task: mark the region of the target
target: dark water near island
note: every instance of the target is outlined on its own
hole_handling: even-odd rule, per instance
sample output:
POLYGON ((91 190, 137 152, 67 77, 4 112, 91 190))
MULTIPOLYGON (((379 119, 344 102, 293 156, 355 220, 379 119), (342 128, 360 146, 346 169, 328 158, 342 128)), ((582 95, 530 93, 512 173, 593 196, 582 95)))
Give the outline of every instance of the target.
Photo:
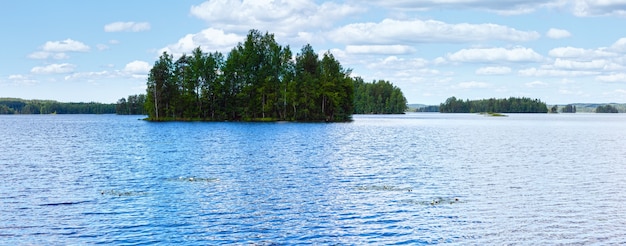
POLYGON ((43 115, 0 116, 0 245, 103 244, 125 245, 154 244, 214 245, 219 244, 275 245, 314 244, 362 245, 367 244, 529 244, 533 245, 572 244, 626 244, 626 114, 568 114, 512 115, 508 117, 487 117, 471 114, 425 114, 394 116, 355 116, 353 122, 332 124, 285 123, 151 123, 139 120, 137 116, 93 115, 43 115))

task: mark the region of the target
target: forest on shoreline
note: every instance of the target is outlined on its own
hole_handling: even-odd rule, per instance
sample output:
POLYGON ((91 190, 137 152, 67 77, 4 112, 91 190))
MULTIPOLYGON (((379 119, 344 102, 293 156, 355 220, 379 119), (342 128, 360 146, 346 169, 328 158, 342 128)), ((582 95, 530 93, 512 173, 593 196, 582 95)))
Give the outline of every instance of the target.
POLYGON ((28 100, 16 98, 0 98, 0 114, 116 114, 116 104, 108 104, 93 102, 86 103, 82 102, 72 102, 68 103, 51 100, 28 100))

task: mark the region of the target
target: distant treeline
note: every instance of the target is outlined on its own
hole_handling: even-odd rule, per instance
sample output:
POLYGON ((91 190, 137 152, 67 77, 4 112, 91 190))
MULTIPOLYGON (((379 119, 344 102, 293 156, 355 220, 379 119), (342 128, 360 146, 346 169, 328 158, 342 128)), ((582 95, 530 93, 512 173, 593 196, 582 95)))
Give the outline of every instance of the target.
MULTIPOLYGON (((281 46, 276 42, 273 34, 263 34, 256 30, 251 30, 244 41, 232 49, 226 57, 219 52, 205 53, 198 47, 189 55, 184 54, 175 61, 172 55, 164 52, 155 63, 150 72, 147 82, 146 107, 149 120, 160 121, 166 120, 249 121, 272 121, 276 120, 297 121, 349 121, 354 112, 355 84, 363 85, 362 80, 358 82, 350 76, 352 70, 343 68, 339 61, 328 51, 320 57, 308 43, 294 56, 289 46, 281 46)), ((376 112, 399 112, 405 108, 396 104, 403 100, 402 94, 391 87, 391 91, 382 91, 373 98, 383 106, 375 108, 376 112)))
POLYGON ((354 113, 357 114, 403 114, 407 108, 407 101, 401 90, 390 82, 382 80, 371 82, 373 83, 366 83, 360 78, 356 78, 354 81, 355 99, 354 104, 355 108, 354 113))
POLYGON ((0 98, 0 114, 112 114, 116 113, 116 104, 107 104, 91 102, 89 103, 67 103, 50 100, 27 100, 16 98, 0 98))
POLYGON ((618 109, 615 107, 611 105, 605 105, 603 106, 598 106, 595 111, 597 112, 595 113, 618 113, 618 109))
POLYGON ((462 100, 455 97, 451 97, 439 106, 439 111, 443 113, 477 113, 481 112, 504 113, 547 113, 548 111, 547 105, 538 99, 520 98, 511 97, 507 99, 496 99, 468 100, 462 100))
POLYGON ((145 105, 146 98, 145 94, 141 94, 137 95, 131 95, 127 98, 123 98, 119 99, 117 103, 115 108, 116 114, 123 115, 147 115, 147 111, 145 105))
POLYGON ((558 105, 553 105, 550 109, 550 113, 609 113, 615 113, 626 112, 626 104, 611 103, 611 104, 586 103, 585 103, 574 103, 576 104, 558 105))
POLYGON ((415 112, 439 112, 439 106, 433 105, 426 105, 428 106, 424 106, 415 108, 415 112))

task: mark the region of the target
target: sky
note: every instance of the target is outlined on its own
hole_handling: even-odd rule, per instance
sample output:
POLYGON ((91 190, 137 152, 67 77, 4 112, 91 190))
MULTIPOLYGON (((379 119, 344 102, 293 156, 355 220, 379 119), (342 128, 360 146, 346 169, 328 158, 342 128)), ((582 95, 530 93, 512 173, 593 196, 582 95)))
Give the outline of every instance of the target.
POLYGON ((453 96, 464 99, 523 97, 536 98, 549 104, 626 102, 626 0, 365 0, 325 1, 303 0, 266 0, 90 1, 68 0, 43 1, 27 0, 7 0, 0 3, 0 24, 2 59, 0 66, 0 96, 28 99, 49 99, 64 102, 95 102, 112 103, 129 95, 145 93, 147 73, 163 51, 179 56, 199 46, 206 52, 220 51, 225 55, 244 39, 250 29, 273 33, 279 45, 289 45, 295 55, 306 44, 310 44, 319 54, 329 51, 339 60, 344 68, 352 69, 352 76, 361 76, 365 81, 386 80, 401 88, 409 103, 436 105, 453 96))

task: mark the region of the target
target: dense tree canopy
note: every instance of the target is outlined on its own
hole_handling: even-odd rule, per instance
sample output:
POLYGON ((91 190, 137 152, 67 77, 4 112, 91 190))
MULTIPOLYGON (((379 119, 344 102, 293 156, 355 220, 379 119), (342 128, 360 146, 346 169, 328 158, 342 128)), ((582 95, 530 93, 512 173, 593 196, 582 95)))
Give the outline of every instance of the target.
POLYGON ((219 52, 206 54, 198 47, 189 55, 184 55, 176 60, 165 51, 156 62, 151 70, 147 81, 146 108, 150 120, 287 120, 310 121, 350 121, 353 110, 353 83, 350 77, 350 70, 344 69, 331 53, 325 53, 321 59, 308 44, 294 58, 289 46, 281 46, 275 40, 273 34, 262 34, 256 30, 251 30, 248 34, 246 40, 233 48, 226 58, 219 52))
POLYGON ((603 106, 598 106, 595 111, 597 112, 595 113, 618 113, 618 109, 614 107, 611 105, 605 105, 603 106))
POLYGON ((0 114, 111 114, 115 113, 116 104, 105 104, 92 102, 88 103, 66 103, 49 100, 27 100, 15 98, 0 98, 0 114))
POLYGON ((455 97, 451 97, 446 100, 446 102, 441 104, 439 108, 441 113, 477 113, 482 112, 505 113, 547 113, 548 111, 546 104, 537 99, 523 98, 516 98, 512 97, 507 99, 493 99, 472 100, 474 101, 466 100, 464 101, 455 97))
POLYGON ((354 79, 354 88, 355 92, 354 111, 355 114, 399 114, 404 113, 407 108, 407 101, 401 90, 390 82, 382 80, 374 81, 371 83, 366 83, 360 78, 358 77, 354 79))
POLYGON ((123 115, 147 115, 147 112, 144 106, 145 105, 146 97, 143 93, 138 95, 130 95, 127 99, 123 98, 119 99, 117 103, 115 108, 116 114, 123 115))

